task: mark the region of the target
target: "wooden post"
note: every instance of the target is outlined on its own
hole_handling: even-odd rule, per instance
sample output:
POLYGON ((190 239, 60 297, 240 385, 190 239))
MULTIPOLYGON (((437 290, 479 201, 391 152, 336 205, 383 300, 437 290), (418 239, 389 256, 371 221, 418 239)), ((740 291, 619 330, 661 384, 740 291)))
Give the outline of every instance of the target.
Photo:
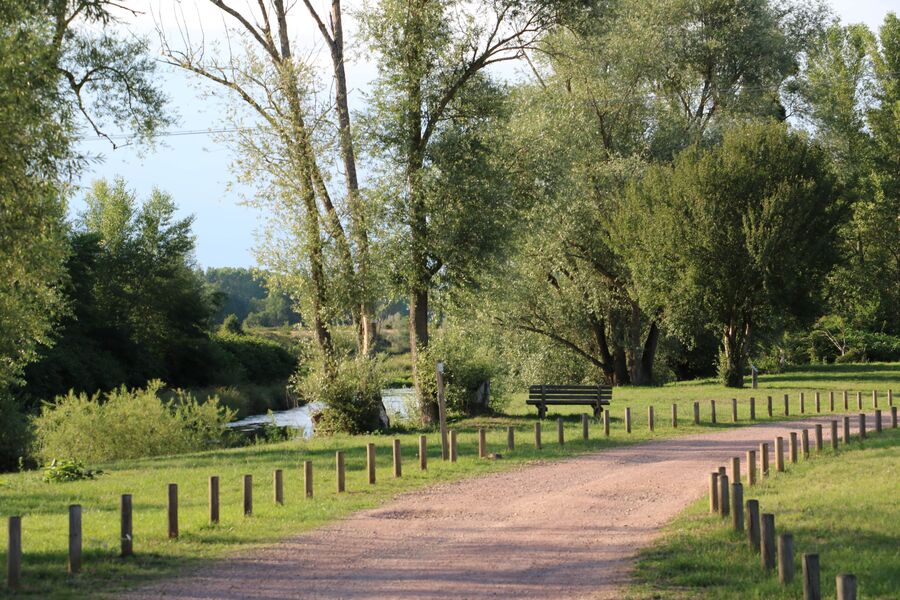
POLYGON ((649 405, 648 410, 648 423, 649 431, 653 432, 654 430, 654 407, 649 405))
POLYGON ((762 513, 760 523, 760 547, 761 565, 766 570, 771 570, 775 568, 775 519, 773 514, 769 513, 762 513))
POLYGON ((672 420, 672 427, 677 429, 678 425, 677 404, 678 403, 673 403, 672 406, 672 414, 671 412, 672 420))
POLYGON ((68 556, 68 574, 73 575, 79 573, 81 569, 82 559, 82 509, 80 505, 74 504, 69 506, 69 533, 68 556))
POLYGON ((773 403, 772 396, 768 396, 767 399, 767 414, 770 419, 773 415, 773 403))
POLYGON ((888 402, 889 406, 893 406, 893 391, 894 390, 890 389, 888 391, 888 402))
POLYGON ((788 416, 789 414, 789 395, 785 393, 784 398, 784 416, 788 416))
POLYGON ((857 406, 857 410, 862 410, 862 397, 861 392, 857 391, 856 394, 857 406))
POLYGON ((337 493, 341 493, 345 492, 345 468, 344 453, 341 451, 336 451, 335 459, 336 457, 336 489, 337 493))
POLYGON ((589 439, 589 416, 585 413, 581 415, 582 429, 582 435, 584 441, 589 439))
POLYGON ((747 465, 748 473, 748 487, 756 484, 756 450, 748 450, 746 454, 747 465))
POLYGON ((829 410, 831 413, 835 412, 835 397, 833 389, 832 391, 829 391, 829 410))
POLYGON ((799 394, 800 406, 800 412, 801 414, 805 414, 805 396, 804 392, 800 392, 799 394))
POLYGON ((478 427, 478 448, 479 458, 486 458, 487 454, 486 445, 486 432, 484 427, 478 427))
POLYGON ((167 506, 168 528, 168 535, 169 539, 177 539, 179 534, 178 525, 178 486, 174 483, 170 483, 168 486, 168 502, 167 506))
POLYGON ((442 460, 447 461, 450 457, 446 419, 446 407, 444 387, 444 362, 438 362, 436 368, 437 390, 441 439, 442 460))
POLYGON ((719 508, 720 516, 723 518, 727 517, 730 513, 729 488, 729 480, 727 475, 720 472, 719 477, 719 508))
POLYGON ((630 407, 626 407, 625 410, 625 418, 626 432, 630 434, 631 432, 631 411, 630 407))
POLYGON ((219 482, 219 476, 210 476, 208 482, 208 505, 209 523, 212 525, 218 524, 220 517, 220 505, 219 482))
POLYGON ((507 429, 507 449, 510 453, 515 450, 515 431, 514 427, 510 426, 507 429))
POLYGON ((715 400, 711 400, 711 422, 712 424, 716 424, 716 407, 715 400))
POLYGON ((849 443, 850 437, 850 420, 849 416, 844 416, 843 419, 842 426, 843 440, 844 444, 849 443))
POLYGON ((882 412, 879 408, 874 411, 875 415, 875 433, 882 433, 882 412))
POLYGON ((402 474, 401 439, 394 438, 392 446, 393 476, 396 478, 400 478, 402 474))
POLYGON ((810 450, 809 433, 808 429, 803 429, 801 433, 801 442, 804 459, 808 459, 810 450))
POLYGON ((736 423, 738 419, 737 398, 732 398, 731 402, 732 404, 732 421, 736 423))
POLYGON ((562 417, 557 417, 557 423, 558 443, 560 446, 564 446, 564 422, 562 417))
POLYGON ((857 600, 857 588, 855 575, 849 574, 840 574, 836 576, 836 595, 837 600, 857 600))
POLYGON ((718 471, 710 472, 709 487, 709 512, 712 514, 718 512, 718 479, 719 475, 718 471))
POLYGON ((7 568, 7 587, 11 590, 16 590, 20 587, 21 583, 22 547, 22 525, 20 516, 10 516, 8 522, 7 568))
POLYGON ((844 409, 845 411, 849 410, 849 404, 848 391, 844 390, 843 393, 843 399, 844 409))
POLYGON ((789 533, 778 535, 778 567, 779 581, 783 584, 788 584, 793 580, 794 572, 793 549, 793 535, 789 533))
POLYGON ((743 501, 743 487, 741 483, 732 483, 731 488, 731 506, 732 526, 735 531, 743 531, 744 526, 743 501))
MULTIPOLYGON (((305 497, 309 499, 313 498, 314 490, 313 463, 310 459, 303 462, 304 474, 304 489, 305 497)), ((342 451, 340 454, 340 467, 338 485, 340 493, 344 491, 345 480, 344 465, 344 459, 342 451)))
POLYGON ((275 469, 273 473, 273 500, 276 505, 284 505, 283 470, 281 469, 275 469))
POLYGON ((128 557, 133 555, 133 500, 131 494, 122 494, 120 501, 120 557, 128 557))
POLYGON ((746 501, 746 526, 749 545, 756 552, 760 552, 760 529, 759 506, 758 500, 752 499, 746 501))
POLYGON ((776 472, 784 472, 784 441, 783 437, 778 436, 780 437, 776 437, 775 444, 775 458, 776 472))
POLYGON ((457 434, 455 430, 450 432, 450 458, 451 462, 456 462, 458 457, 457 446, 457 434))
POLYGON ((750 419, 751 421, 756 419, 755 397, 751 397, 749 401, 749 405, 750 419))
POLYGON ((732 457, 731 462, 731 479, 732 483, 741 483, 741 474, 740 457, 732 457))
POLYGON ((819 413, 821 412, 821 407, 820 392, 816 390, 815 395, 815 404, 816 412, 819 413))
POLYGON ((873 390, 872 393, 872 398, 873 408, 878 408, 878 395, 877 390, 873 390))
POLYGON ((366 455, 367 473, 368 483, 373 486, 376 482, 376 458, 375 443, 367 443, 366 448, 366 455))
POLYGON ((243 476, 243 514, 246 516, 252 516, 252 475, 248 474, 243 476))
POLYGON ((798 463, 798 438, 796 432, 790 432, 790 457, 791 463, 798 463))
POLYGON ((819 558, 818 554, 802 554, 803 572, 803 600, 821 600, 822 596, 821 592, 820 577, 819 558))
POLYGON ((898 423, 897 406, 890 406, 891 418, 891 428, 898 428, 898 423))
POLYGON ((817 454, 823 450, 823 428, 822 424, 815 424, 815 446, 817 454))
POLYGON ((835 420, 830 420, 830 437, 831 445, 833 450, 837 450, 838 446, 838 422, 835 420))
POLYGON ((767 443, 763 442, 764 443, 760 443, 760 476, 765 477, 769 475, 769 448, 767 443))
POLYGON ((693 402, 693 408, 694 424, 699 426, 700 422, 700 402, 693 402))
POLYGON ((539 422, 535 422, 534 429, 535 446, 537 450, 542 450, 541 429, 541 423, 539 422))
POLYGON ((859 413, 859 436, 860 440, 866 439, 866 417, 865 413, 859 413))
POLYGON ((609 410, 603 412, 603 422, 604 434, 607 438, 610 434, 610 429, 609 410))
POLYGON ((427 439, 425 435, 419 435, 419 456, 420 470, 427 470, 427 439))

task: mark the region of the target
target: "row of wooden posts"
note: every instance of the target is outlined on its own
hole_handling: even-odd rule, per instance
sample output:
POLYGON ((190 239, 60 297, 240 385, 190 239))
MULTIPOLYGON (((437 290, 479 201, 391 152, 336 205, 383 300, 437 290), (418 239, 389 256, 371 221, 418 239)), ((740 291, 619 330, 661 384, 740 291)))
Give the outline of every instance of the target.
MULTIPOLYGON (((10 589, 17 589, 21 584, 22 544, 21 516, 11 516, 8 523, 7 584, 10 589)), ((68 573, 73 574, 80 572, 82 560, 82 507, 76 504, 69 507, 69 526, 68 573)), ((120 556, 127 557, 134 555, 132 494, 122 494, 120 504, 121 521, 120 556)), ((170 483, 167 487, 167 532, 170 539, 179 538, 178 499, 178 483, 170 483)), ((219 476, 210 476, 208 484, 209 512, 209 524, 218 524, 220 511, 219 476)), ((448 431, 442 422, 442 459, 456 462, 458 456, 457 435, 455 431, 448 431)), ((243 475, 243 514, 250 516, 253 510, 253 475, 243 475)), ((336 451, 335 460, 337 493, 346 492, 344 451, 336 451)), ((273 500, 280 505, 284 503, 284 470, 278 469, 273 472, 273 500)), ((375 455, 375 444, 369 443, 366 448, 368 483, 376 484, 375 455)), ((305 498, 313 498, 313 464, 308 460, 303 462, 305 498)), ((402 463, 399 439, 393 439, 393 477, 402 477, 402 463)), ((427 471, 427 437, 421 434, 418 440, 419 469, 427 471)), ((488 457, 486 431, 483 427, 478 429, 478 455, 482 458, 488 457)), ((776 470, 783 471, 783 440, 776 441, 776 470)), ((534 446, 542 450, 542 422, 534 423, 534 446)), ((560 416, 557 420, 557 440, 559 445, 565 445, 564 419, 560 416)), ((888 391, 888 400, 890 405, 892 427, 897 428, 897 407, 893 406, 893 392, 888 391)), ((516 443, 514 427, 507 427, 507 449, 514 452, 516 443)), ((610 419, 608 410, 602 413, 603 436, 610 436, 610 419)), ((589 416, 583 413, 581 420, 583 440, 589 439, 589 416)), ((625 407, 625 428, 627 433, 632 433, 631 408, 625 407)), ((791 457, 796 463, 797 447, 796 433, 791 433, 791 457)), ((875 430, 882 431, 881 410, 875 410, 875 430)), ((821 425, 816 425, 816 447, 821 450, 822 438, 821 425)), ((694 423, 700 424, 700 402, 694 402, 694 423)), ((672 404, 672 426, 678 428, 677 404, 672 404)), ((649 430, 654 430, 654 407, 648 409, 649 430)), ((804 455, 808 454, 809 445, 808 432, 803 430, 804 455)), ((832 444, 836 444, 837 421, 831 421, 832 444)), ((865 438, 865 414, 859 414, 861 435, 865 438)), ((750 420, 755 419, 755 399, 750 397, 750 420)), ((737 421, 737 399, 732 399, 732 420, 737 421)), ((844 417, 844 438, 849 439, 849 417, 844 417)), ((768 450, 761 448, 761 458, 768 470, 768 450)), ((716 423, 715 400, 711 404, 711 422, 716 423)), ((767 400, 768 415, 772 416, 772 397, 767 400)), ((785 395, 784 414, 788 415, 788 396, 785 395)), ((804 395, 800 393, 801 413, 804 406, 804 395)), ((817 413, 820 407, 818 391, 816 397, 817 413)), ((877 392, 872 393, 873 402, 877 405, 877 392)), ((844 391, 844 403, 846 408, 848 394, 844 391)), ((857 402, 861 406, 861 395, 857 392, 857 402)), ((833 410, 834 399, 832 392, 831 405, 833 410)))
MULTIPOLYGON (((744 502, 740 457, 732 457, 730 483, 726 467, 722 466, 709 476, 709 513, 717 513, 724 519, 730 515, 733 529, 740 532, 745 530, 751 548, 759 552, 762 569, 770 571, 777 569, 779 581, 786 585, 794 579, 794 539, 791 533, 782 533, 777 536, 777 553, 776 543, 775 514, 761 513, 758 500, 750 499, 744 502)), ((802 558, 803 600, 822 600, 819 554, 803 553, 802 558)), ((809 429, 802 429, 798 440, 798 432, 789 432, 789 458, 792 463, 798 463, 800 451, 806 459, 810 454, 809 429)), ((857 580, 854 574, 838 574, 836 578, 836 600, 857 600, 857 580)), ((779 435, 774 441, 775 467, 776 472, 785 472, 785 439, 779 435)), ((757 461, 756 450, 748 450, 746 454, 748 487, 757 483, 757 461)), ((769 443, 760 443, 759 448, 759 477, 769 475, 769 443)), ((815 452, 819 454, 824 448, 822 424, 816 424, 814 431, 815 452)), ((830 424, 830 442, 832 449, 838 449, 838 420, 831 420, 830 424)), ((867 437, 866 415, 862 412, 858 417, 858 436, 861 441, 867 437)), ((843 416, 842 437, 844 444, 850 443, 850 416, 843 416)), ((875 410, 875 432, 882 432, 881 410, 875 410)), ((892 427, 897 429, 897 407, 891 407, 892 427)))

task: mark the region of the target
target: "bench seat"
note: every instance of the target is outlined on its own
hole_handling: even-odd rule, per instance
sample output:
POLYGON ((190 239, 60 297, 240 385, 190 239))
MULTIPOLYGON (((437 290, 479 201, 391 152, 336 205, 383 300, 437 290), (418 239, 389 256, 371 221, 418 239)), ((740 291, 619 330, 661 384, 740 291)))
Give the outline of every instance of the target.
POLYGON ((547 406, 570 405, 593 406, 594 417, 599 417, 602 411, 602 407, 610 404, 612 396, 612 387, 603 385, 533 385, 529 387, 529 396, 525 404, 537 406, 539 418, 546 418, 547 406))

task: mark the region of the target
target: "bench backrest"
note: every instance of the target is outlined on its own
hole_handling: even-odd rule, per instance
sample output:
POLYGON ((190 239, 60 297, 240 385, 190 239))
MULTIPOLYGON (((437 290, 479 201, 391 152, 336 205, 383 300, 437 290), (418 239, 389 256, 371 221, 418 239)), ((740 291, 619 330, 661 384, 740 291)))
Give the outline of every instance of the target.
POLYGON ((612 397, 612 387, 605 385, 533 385, 529 387, 529 400, 572 400, 576 399, 581 400, 601 400, 610 401, 612 397))

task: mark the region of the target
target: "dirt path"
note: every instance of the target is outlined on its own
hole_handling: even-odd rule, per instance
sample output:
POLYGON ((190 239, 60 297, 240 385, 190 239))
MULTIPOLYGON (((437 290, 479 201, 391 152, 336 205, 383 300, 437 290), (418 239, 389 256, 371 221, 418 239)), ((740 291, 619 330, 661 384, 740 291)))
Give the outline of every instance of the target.
POLYGON ((831 418, 822 418, 754 426, 625 447, 430 488, 401 496, 381 508, 360 512, 347 519, 248 554, 216 563, 201 573, 163 582, 130 594, 131 598, 233 599, 318 598, 617 598, 617 590, 625 583, 636 552, 653 541, 661 526, 706 492, 708 473, 739 454, 746 477, 745 452, 766 440, 774 457, 774 438, 831 418))

